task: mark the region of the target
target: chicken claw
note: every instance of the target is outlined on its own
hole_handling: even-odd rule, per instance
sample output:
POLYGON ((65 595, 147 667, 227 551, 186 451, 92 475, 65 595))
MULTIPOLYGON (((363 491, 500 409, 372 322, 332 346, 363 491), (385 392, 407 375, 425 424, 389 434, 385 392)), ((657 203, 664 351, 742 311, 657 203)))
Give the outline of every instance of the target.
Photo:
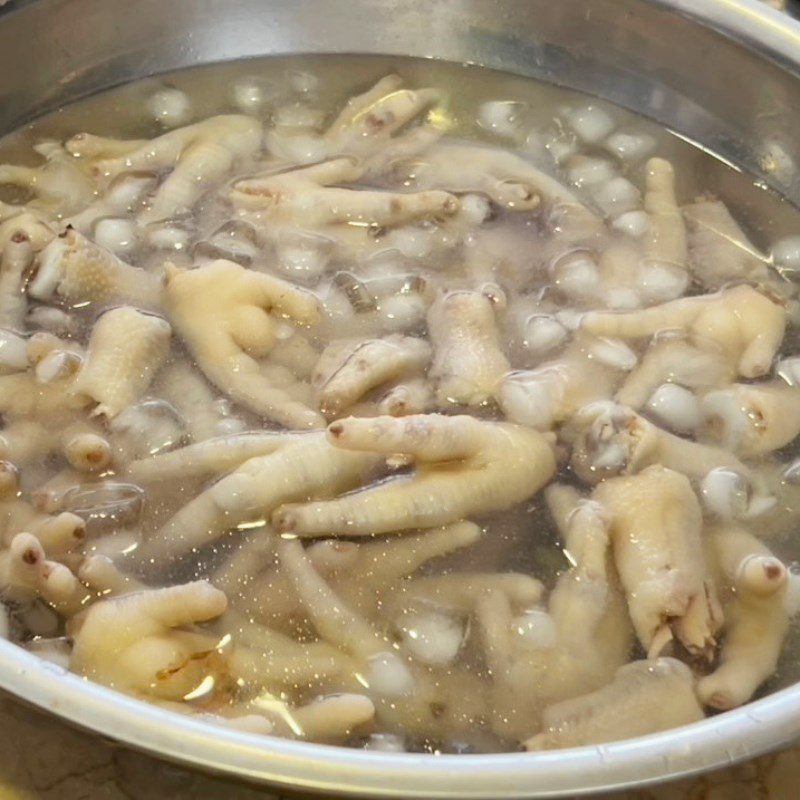
POLYGON ((288 283, 259 272, 247 270, 232 261, 218 260, 190 270, 181 270, 171 265, 167 266, 166 303, 170 320, 184 340, 206 377, 234 400, 254 412, 291 428, 318 428, 324 422, 319 414, 296 400, 284 389, 273 386, 256 359, 268 357, 276 341, 279 319, 286 318, 299 325, 312 325, 320 319, 320 305, 314 296, 288 283))
POLYGON ((0 588, 8 599, 21 599, 27 596, 38 596, 55 607, 65 616, 70 616, 80 609, 80 603, 75 602, 76 597, 85 593, 72 571, 61 563, 48 559, 38 538, 27 532, 20 532, 12 539, 7 550, 0 553, 0 588))
POLYGON ((394 134, 417 117, 426 109, 443 99, 439 89, 427 88, 413 90, 402 88, 402 79, 396 75, 387 75, 366 92, 349 99, 342 110, 325 133, 324 138, 329 151, 353 155, 371 154, 385 146, 394 134))
POLYGON ((607 524, 598 504, 581 500, 573 488, 555 484, 547 489, 545 498, 564 538, 565 550, 573 567, 561 575, 549 598, 546 610, 528 603, 517 617, 513 616, 510 599, 497 590, 486 592, 476 602, 476 615, 492 677, 493 703, 493 727, 499 735, 519 739, 527 737, 536 727, 542 708, 581 692, 601 687, 613 678, 615 671, 628 659, 633 638, 623 596, 615 578, 610 558, 607 524))
POLYGON ((715 291, 732 281, 743 281, 768 284, 772 282, 767 258, 755 248, 723 202, 710 198, 702 198, 683 208, 683 214, 689 229, 689 250, 692 272, 706 290, 715 291))
POLYGON ((762 683, 774 674, 788 629, 790 619, 784 606, 788 583, 788 570, 765 545, 745 530, 737 527, 725 527, 711 531, 710 536, 721 576, 726 623, 719 665, 712 673, 698 681, 698 694, 703 703, 716 709, 727 710, 747 702, 762 683))
POLYGON ((500 337, 492 298, 483 292, 457 290, 442 294, 430 307, 428 315, 429 334, 434 348, 434 360, 429 373, 434 382, 437 401, 442 407, 454 404, 481 405, 492 399, 500 379, 510 370, 510 365, 500 346, 500 337))
POLYGON ((779 381, 759 384, 735 384, 725 389, 710 392, 703 397, 701 407, 704 419, 703 433, 712 440, 744 458, 761 456, 790 444, 800 433, 800 388, 779 381))
POLYGON ((510 372, 501 381, 497 391, 497 400, 506 417, 511 421, 546 430, 572 416, 579 409, 591 403, 610 399, 623 374, 636 364, 636 356, 625 343, 599 339, 579 332, 558 358, 538 365, 535 369, 510 372))
POLYGON ((252 458, 195 497, 164 525, 155 535, 138 548, 137 555, 143 559, 172 559, 217 539, 228 529, 234 528, 241 523, 262 519, 283 503, 347 491, 362 483, 379 464, 381 459, 375 455, 350 451, 332 446, 321 432, 310 432, 267 455, 252 458))
POLYGON ((92 606, 76 623, 77 632, 73 633, 74 645, 70 662, 70 669, 103 684, 125 691, 179 701, 199 686, 211 671, 218 672, 223 656, 216 648, 213 638, 179 629, 218 617, 225 611, 227 603, 224 594, 203 580, 162 589, 153 589, 103 600, 92 606))
POLYGON ((95 191, 91 179, 79 166, 73 157, 54 142, 44 142, 35 148, 46 160, 42 166, 32 167, 4 164, 0 165, 0 185, 10 185, 29 190, 36 198, 29 206, 55 214, 68 214, 80 210, 90 202, 95 191))
POLYGON ((355 182, 363 175, 363 168, 355 159, 343 157, 311 166, 264 176, 240 180, 234 184, 230 195, 234 205, 263 212, 271 224, 301 223, 305 226, 318 227, 332 223, 343 223, 352 225, 390 227, 418 220, 450 217, 458 211, 459 201, 455 196, 443 191, 407 193, 339 188, 331 184, 355 182))
POLYGON ((367 158, 376 173, 383 171, 386 165, 400 155, 418 153, 438 138, 448 122, 440 115, 424 114, 427 109, 443 100, 443 92, 433 88, 411 89, 404 88, 402 79, 396 75, 387 75, 366 91, 349 99, 339 114, 324 133, 281 129, 279 125, 266 133, 269 150, 288 161, 307 163, 328 157, 346 155, 367 158), (421 118, 418 125, 413 124, 417 118, 421 118))
POLYGON ((448 143, 435 145, 428 149, 420 163, 414 165, 415 184, 421 188, 438 187, 457 193, 478 192, 486 195, 497 204, 512 211, 531 211, 543 205, 551 209, 559 208, 568 209, 570 213, 578 212, 587 219, 594 218, 597 225, 601 222, 563 185, 518 155, 487 146, 448 143))
POLYGON ((654 465, 633 476, 609 479, 595 488, 592 498, 600 504, 608 516, 615 561, 627 597, 630 614, 640 642, 651 657, 658 656, 674 635, 692 654, 710 659, 722 620, 714 586, 707 575, 701 538, 702 510, 687 477, 660 465, 654 465))
POLYGON ((36 273, 27 287, 29 295, 38 300, 50 300, 57 299, 70 306, 77 306, 87 303, 108 304, 120 301, 147 308, 158 308, 161 301, 161 283, 158 276, 123 262, 111 253, 95 244, 74 229, 68 229, 49 244, 39 253, 36 273))
POLYGON ((307 434, 281 431, 245 431, 240 433, 210 438, 170 451, 135 460, 128 465, 128 476, 135 480, 150 483, 161 481, 220 475, 237 468, 246 461, 257 456, 268 455, 283 446, 303 438, 307 434))
POLYGON ((506 596, 510 604, 521 609, 536 606, 543 597, 545 590, 541 582, 527 574, 515 572, 489 573, 474 572, 448 574, 413 577, 402 583, 394 597, 395 602, 412 602, 418 600, 464 613, 473 613, 479 600, 491 592, 497 592, 506 596))
POLYGON ((543 715, 545 730, 524 743, 527 750, 544 750, 597 744, 631 738, 670 729, 701 720, 704 715, 695 695, 692 673, 686 665, 672 658, 659 658, 654 660, 632 662, 621 667, 611 683, 595 692, 558 703, 546 709, 543 715))
POLYGON ((27 310, 27 302, 23 289, 27 271, 33 259, 33 247, 29 237, 23 229, 13 234, 3 249, 0 258, 0 326, 14 330, 22 330, 25 324, 25 317, 27 310))
POLYGON ((555 470, 555 459, 548 438, 538 432, 516 425, 481 421, 469 416, 449 417, 432 414, 403 417, 349 418, 332 423, 328 428, 328 440, 338 449, 387 455, 404 454, 414 458, 415 466, 412 476, 402 476, 333 500, 282 506, 273 515, 273 524, 277 530, 304 536, 318 536, 334 533, 354 536, 442 526, 473 515, 507 508, 532 496, 551 478, 555 470))
POLYGON ((319 409, 328 416, 339 416, 370 391, 396 379, 423 372, 431 357, 431 346, 422 339, 397 335, 391 335, 381 339, 352 340, 332 343, 322 355, 314 376, 314 382, 318 388, 319 409), (328 359, 325 353, 330 353, 333 357, 328 359))
MULTIPOLYGON (((685 223, 675 196, 675 174, 672 165, 666 160, 659 158, 651 158, 646 165, 646 190, 644 200, 645 210, 648 216, 649 230, 645 244, 645 261, 652 267, 676 267, 685 272, 687 268, 688 255, 685 223)), ((684 286, 676 294, 682 294, 688 279, 687 274, 684 286)))
POLYGON ((650 465, 659 464, 699 480, 712 470, 721 467, 729 468, 744 476, 749 475, 749 470, 730 452, 722 448, 685 439, 663 430, 625 406, 610 401, 593 403, 579 410, 562 430, 562 437, 572 445, 571 465, 576 474, 585 482, 595 484, 609 476, 635 473, 650 465))
POLYGON ((122 172, 148 170, 158 171, 171 170, 154 195, 147 209, 138 215, 140 224, 148 224, 170 218, 191 208, 208 189, 223 178, 237 162, 254 156, 260 148, 262 135, 261 123, 250 117, 224 114, 168 132, 150 141, 135 140, 128 142, 102 139, 79 134, 66 143, 67 150, 74 155, 89 158, 97 175, 113 178, 122 172))
POLYGON ((563 667, 572 663, 574 686, 592 683, 598 686, 611 679, 613 672, 629 657, 633 641, 633 635, 624 598, 611 559, 609 524, 602 507, 594 502, 581 499, 573 488, 554 483, 545 491, 545 500, 561 534, 565 551, 572 566, 560 576, 548 602, 548 611, 559 633, 563 667))
POLYGON ((677 328, 695 336, 698 344, 706 342, 718 348, 722 356, 726 358, 742 377, 753 378, 767 374, 783 339, 786 313, 783 307, 752 287, 740 285, 715 294, 683 298, 646 309, 623 313, 595 311, 585 314, 581 323, 583 329, 598 336, 625 338, 645 338, 664 330, 677 328))
POLYGON ((708 390, 729 384, 735 376, 735 371, 720 351, 713 348, 697 346, 681 334, 657 337, 648 348, 638 366, 631 372, 617 392, 615 399, 622 404, 638 410, 643 407, 656 389, 666 383, 673 383, 691 389, 708 390))
POLYGON ((360 683, 367 689, 370 698, 375 704, 376 714, 384 725, 400 725, 401 730, 428 730, 468 731, 474 727, 476 715, 483 712, 481 692, 474 679, 468 684, 469 688, 456 684, 453 694, 448 693, 448 687, 454 684, 457 676, 465 681, 470 674, 448 668, 447 681, 442 681, 425 669, 416 669, 413 662, 402 649, 393 648, 366 619, 344 601, 315 568, 308 553, 296 539, 282 539, 278 545, 280 561, 315 628, 326 641, 351 654, 357 660, 360 683))
POLYGON ((137 401, 146 391, 154 376, 167 357, 171 334, 171 327, 163 318, 140 312, 128 305, 109 310, 101 316, 93 328, 85 360, 71 390, 75 395, 87 397, 98 403, 93 413, 113 417, 137 401))

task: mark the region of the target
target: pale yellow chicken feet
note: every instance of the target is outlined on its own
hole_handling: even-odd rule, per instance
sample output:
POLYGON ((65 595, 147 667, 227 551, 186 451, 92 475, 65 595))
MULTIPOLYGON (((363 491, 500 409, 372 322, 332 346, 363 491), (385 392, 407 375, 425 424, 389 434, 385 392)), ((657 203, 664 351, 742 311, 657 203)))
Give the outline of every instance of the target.
POLYGON ((375 705, 376 715, 382 724, 408 732, 447 731, 451 736, 455 731, 473 734, 477 718, 485 712, 480 680, 464 671, 451 668, 443 675, 429 668, 420 669, 409 655, 385 639, 357 612, 344 601, 321 576, 298 540, 284 539, 278 544, 281 567, 286 570, 307 614, 322 637, 330 643, 352 654, 359 663, 359 682, 375 705))
POLYGON ((157 563, 177 558, 200 546, 216 540, 227 530, 235 528, 241 524, 266 519, 283 503, 304 500, 309 497, 326 496, 349 491, 369 479, 383 461, 379 456, 364 452, 354 452, 333 446, 321 432, 310 432, 267 455, 252 458, 195 497, 138 548, 136 555, 141 559, 153 559, 157 563))
POLYGON ((301 226, 315 228, 331 224, 344 224, 354 226, 393 227, 422 220, 442 220, 452 216, 459 210, 459 201, 454 195, 440 190, 412 193, 343 188, 337 185, 357 182, 363 174, 363 165, 351 158, 339 158, 311 166, 237 181, 231 189, 230 196, 234 206, 258 212, 269 225, 301 226))
POLYGON ((319 536, 334 533, 356 536, 443 525, 478 514, 505 509, 534 495, 555 473, 555 461, 552 446, 546 436, 530 429, 510 424, 480 421, 470 416, 449 417, 434 414, 364 419, 351 418, 338 421, 328 427, 328 439, 335 448, 343 451, 408 456, 413 460, 413 472, 332 500, 282 506, 274 513, 272 520, 277 530, 304 536, 319 536))
POLYGON ((12 235, 3 249, 0 258, 0 327, 20 330, 24 329, 27 310, 27 301, 24 287, 28 270, 33 261, 34 251, 30 236, 21 228, 12 235))
POLYGON ((544 363, 533 369, 510 372, 502 379, 497 390, 498 403, 509 421, 532 426, 540 430, 549 430, 556 424, 568 419, 577 411, 588 404, 610 399, 625 373, 636 367, 637 356, 624 342, 600 339, 579 332, 558 358, 544 363))
POLYGON ((46 159, 44 164, 34 167, 4 164, 0 165, 0 185, 10 185, 30 191, 34 198, 28 205, 33 208, 38 208, 49 214, 61 216, 79 211, 91 202, 95 192, 95 188, 92 179, 76 160, 58 144, 54 142, 43 142, 34 148, 46 159))
POLYGON ((659 655, 674 636, 691 654, 711 660, 722 623, 722 613, 706 563, 701 536, 702 511, 688 478, 657 463, 632 476, 610 478, 595 488, 591 498, 599 503, 608 520, 615 562, 627 598, 630 615, 640 642, 651 657, 659 655))
POLYGON ((74 229, 67 229, 40 252, 37 259, 36 271, 28 285, 28 294, 36 300, 47 301, 58 301, 68 306, 81 306, 87 303, 97 304, 101 306, 119 302, 150 309, 157 309, 161 306, 162 285, 158 275, 127 264, 108 251, 100 247, 74 229))
POLYGON ((48 558, 42 545, 37 537, 27 532, 22 532, 15 535, 8 545, 8 549, 0 552, 0 590, 7 599, 14 601, 30 599, 39 597, 66 617, 71 616, 81 609, 83 598, 87 593, 71 570, 62 563, 48 558))
MULTIPOLYGON (((312 384, 315 389, 320 410, 327 416, 340 416, 371 391, 391 382, 398 381, 424 372, 431 358, 431 346, 420 338, 397 335, 390 335, 381 339, 343 340, 332 342, 322 353, 312 376, 312 384)), ((394 402, 401 402, 402 398, 398 397, 394 402)))
POLYGON ((267 455, 290 443, 301 440, 307 436, 306 432, 292 432, 252 430, 225 436, 212 437, 174 450, 135 460, 127 466, 127 475, 133 480, 148 483, 155 483, 159 481, 221 475, 237 468, 250 459, 258 456, 267 455))
POLYGON ((261 123, 253 118, 237 115, 221 115, 174 130, 148 141, 137 140, 128 142, 103 139, 80 134, 66 142, 67 150, 76 156, 87 159, 98 176, 111 179, 123 172, 149 170, 159 172, 170 170, 145 209, 139 214, 138 221, 143 225, 168 219, 191 209, 202 195, 227 176, 236 164, 256 156, 261 147, 262 131, 261 123))
POLYGON ((782 381, 777 380, 763 383, 747 384, 737 384, 710 392, 703 397, 701 402, 702 422, 701 435, 707 440, 719 445, 744 458, 756 458, 789 445, 800 433, 800 387, 788 385, 782 381))
POLYGON ((715 294, 682 298, 654 307, 624 313, 595 311, 584 314, 580 326, 593 335, 629 339, 643 339, 665 330, 678 329, 692 335, 699 347, 706 342, 714 346, 742 377, 753 378, 765 375, 769 370, 782 342, 786 323, 786 311, 781 305, 750 286, 740 285, 715 294))
MULTIPOLYGON (((691 390, 705 391, 726 386, 735 378, 735 369, 724 356, 723 352, 711 346, 696 345, 682 333, 670 335, 666 334, 656 338, 645 352, 638 366, 633 369, 619 388, 615 396, 616 401, 637 410, 642 408, 654 397, 656 390, 668 383, 691 390)), ((681 408, 670 409, 665 407, 664 412, 669 418, 677 418, 681 408)))
POLYGON ((318 300, 311 294, 291 284, 259 272, 245 269, 234 262, 218 260, 189 271, 167 265, 166 304, 170 320, 184 341, 206 377, 233 400, 253 412, 291 428, 315 428, 324 424, 321 415, 293 398, 286 387, 277 389, 265 374, 259 360, 266 359, 275 345, 280 325, 286 320, 296 325, 310 326, 319 322, 321 310, 318 300))
POLYGON ((484 594, 476 603, 476 617, 481 631, 487 664, 491 672, 495 704, 494 727, 501 736, 521 740, 535 731, 542 708, 584 691, 599 688, 612 679, 615 671, 628 659, 634 640, 624 600, 611 563, 607 524, 598 505, 584 500, 570 487, 554 484, 545 493, 546 501, 564 539, 565 553, 573 566, 561 575, 544 608, 536 604, 527 605, 514 615, 510 599, 496 590, 484 594))
POLYGON ((717 565, 725 615, 725 632, 718 665, 713 672, 698 682, 698 695, 703 703, 713 708, 727 710, 747 702, 762 683, 774 674, 789 626, 789 616, 785 603, 789 577, 788 569, 765 545, 743 528, 729 526, 715 528, 705 534, 710 537, 710 558, 717 565))
POLYGON ((759 284, 775 285, 777 276, 769 271, 767 259, 749 240, 724 203, 718 199, 703 197, 683 207, 683 214, 687 224, 690 262, 694 278, 708 291, 715 291, 734 281, 743 281, 759 284))
POLYGON ((520 156, 494 148, 478 145, 441 143, 427 149, 423 158, 410 164, 399 161, 394 168, 397 173, 413 172, 413 187, 423 189, 438 188, 448 190, 458 194, 476 192, 484 194, 499 206, 514 211, 530 211, 542 208, 571 216, 595 232, 601 228, 601 220, 588 210, 568 188, 520 156))
POLYGON ((267 132, 267 142, 271 151, 290 161, 306 163, 334 156, 347 155, 368 159, 371 171, 381 172, 398 157, 418 154, 436 140, 447 125, 446 116, 432 108, 444 99, 440 90, 432 88, 406 89, 400 76, 390 74, 381 79, 364 93, 351 97, 324 133, 286 130, 278 126, 267 132))
POLYGON ((749 469, 728 450, 709 444, 704 444, 680 437, 658 427, 626 406, 608 401, 593 403, 579 410, 561 430, 561 436, 571 447, 570 464, 577 476, 588 484, 596 484, 608 477, 623 474, 633 474, 651 465, 660 464, 699 481, 716 468, 727 468, 743 476, 749 476, 749 469))
POLYGON ((644 244, 644 259, 639 279, 643 295, 651 302, 677 297, 683 294, 689 282, 688 263, 688 249, 685 222, 676 198, 674 169, 669 162, 661 158, 652 158, 646 163, 644 206, 649 222, 644 244), (660 297, 658 287, 664 284, 663 273, 669 273, 672 288, 671 297, 660 297))
POLYGON ((74 622, 71 632, 74 644, 69 667, 79 674, 122 691, 171 700, 181 700, 199 687, 208 674, 223 675, 225 666, 224 653, 216 648, 212 637, 182 630, 188 626, 214 619, 223 613, 227 605, 225 595, 203 580, 162 589, 152 589, 99 601, 74 622))
POLYGON ((108 311, 101 315, 92 329, 85 360, 70 391, 75 395, 96 403, 92 413, 112 418, 132 405, 143 396, 168 355, 172 330, 168 322, 161 317, 141 312, 130 306, 121 306, 108 311))
POLYGON ((660 658, 652 660, 632 662, 621 667, 612 683, 589 694, 560 702, 546 709, 543 714, 544 731, 524 742, 525 749, 534 751, 602 744, 608 742, 637 737, 686 725, 704 719, 703 711, 695 696, 694 679, 688 666, 672 658, 660 658))
POLYGON ((428 310, 428 328, 434 354, 429 376, 433 383, 437 402, 441 408, 456 405, 486 405, 494 396, 501 379, 510 369, 510 364, 501 347, 494 295, 487 292, 457 290, 442 293, 428 310))

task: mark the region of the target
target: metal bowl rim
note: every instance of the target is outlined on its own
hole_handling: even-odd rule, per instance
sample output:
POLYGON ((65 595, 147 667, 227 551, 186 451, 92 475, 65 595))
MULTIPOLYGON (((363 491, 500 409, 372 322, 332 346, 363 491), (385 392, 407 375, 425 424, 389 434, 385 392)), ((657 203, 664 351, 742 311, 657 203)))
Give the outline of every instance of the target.
MULTIPOLYGON (((83 728, 144 751, 190 766, 281 787, 337 795, 370 797, 479 799, 501 797, 553 797, 595 793, 688 776, 734 763, 785 745, 800 735, 800 683, 738 708, 679 729, 604 745, 538 753, 510 753, 483 755, 430 755, 369 752, 244 733, 181 716, 91 682, 42 659, 8 641, 0 640, 0 687, 32 704, 83 728)), ((794 74, 800 74, 800 24, 755 0, 640 0, 692 20, 727 37, 794 74)), ((21 0, 0 11, 1 18, 41 0, 21 0)))

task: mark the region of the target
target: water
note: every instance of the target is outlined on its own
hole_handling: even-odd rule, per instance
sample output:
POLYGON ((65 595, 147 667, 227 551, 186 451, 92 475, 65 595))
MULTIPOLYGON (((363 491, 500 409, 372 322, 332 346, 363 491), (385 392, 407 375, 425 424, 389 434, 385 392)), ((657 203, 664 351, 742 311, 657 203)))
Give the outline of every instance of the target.
MULTIPOLYGON (((797 210, 703 150, 632 114, 565 90, 493 71, 410 59, 367 57, 270 58, 197 68, 132 84, 77 102, 6 137, 0 143, 0 162, 35 165, 42 161, 32 147, 87 131, 105 137, 145 140, 162 134, 174 124, 244 111, 264 123, 272 154, 248 153, 189 208, 143 226, 134 217, 148 209, 148 194, 167 170, 133 176, 145 189, 128 210, 101 215, 83 230, 159 279, 166 259, 183 268, 208 257, 228 257, 253 270, 295 280, 325 303, 327 317, 293 349, 279 347, 293 331, 280 328, 270 374, 304 402, 315 404, 312 371, 317 354, 334 338, 405 334, 427 337, 425 310, 436 290, 485 287, 497 312, 500 347, 515 370, 530 370, 561 355, 570 324, 531 328, 531 317, 607 306, 624 308, 632 288, 624 283, 601 297, 591 287, 598 254, 618 246, 640 247, 636 236, 625 234, 641 224, 646 157, 654 154, 673 163, 680 203, 711 194, 723 200, 758 252, 769 253, 773 243, 799 229, 797 210), (521 212, 485 199, 505 190, 506 174, 487 184, 465 178, 483 156, 476 150, 440 183, 428 152, 398 154, 356 181, 359 188, 405 191, 456 186, 469 213, 460 228, 432 217, 408 224, 314 221, 315 209, 283 221, 232 208, 225 190, 242 177, 287 166, 287 160, 318 152, 319 136, 347 100, 393 72, 410 88, 437 86, 442 95, 419 115, 457 145, 469 142, 510 150, 564 181, 590 209, 601 209, 618 224, 594 235, 590 256, 584 244, 559 242, 550 208, 521 212)), ((130 461, 223 434, 273 427, 273 423, 208 382, 175 333, 162 366, 142 398, 109 424, 69 405, 40 420, 57 433, 80 420, 111 442, 113 465, 101 473, 79 475, 67 469, 58 443, 19 460, 21 499, 52 511, 71 510, 89 521, 88 538, 62 558, 76 570, 84 555, 107 554, 126 572, 154 587, 202 578, 225 584, 231 612, 202 629, 212 648, 177 668, 201 677, 184 695, 183 712, 213 714, 221 724, 240 724, 244 714, 265 716, 275 733, 299 735, 304 715, 291 709, 338 692, 367 693, 378 710, 375 721, 332 736, 310 721, 311 738, 378 748, 384 734, 396 734, 407 750, 478 752, 511 749, 538 730, 536 692, 554 682, 549 670, 531 666, 528 690, 533 699, 503 697, 502 678, 488 663, 474 608, 412 595, 402 570, 386 583, 372 586, 370 561, 319 567, 342 602, 368 621, 395 660, 364 663, 360 655, 322 676, 274 638, 281 635, 313 648, 325 639, 280 568, 260 510, 244 516, 233 528, 174 557, 138 559, 139 547, 216 479, 214 470, 144 483, 144 500, 128 487, 130 461), (257 677, 227 662, 230 636, 252 652, 257 677), (424 660, 425 641, 436 643, 436 623, 454 646, 424 660), (281 653, 294 665, 283 677, 258 680, 281 653), (399 622, 427 613, 434 628, 420 633, 399 622), (99 511, 69 499, 103 497, 99 511), (425 639, 417 648, 402 645, 408 635, 425 639)), ((421 564, 414 577, 512 572, 534 577, 551 588, 571 563, 540 494, 507 511, 475 517, 484 533, 476 543, 421 564)), ((121 301, 76 302, 59 324, 68 329, 60 348, 84 349, 99 314, 121 301)), ((14 630, 24 640, 54 637, 51 618, 24 593, 13 599, 14 630)), ((798 557, 792 539, 796 515, 791 494, 782 499, 770 544, 787 562, 798 557)), ((792 626, 772 689, 796 680, 800 637, 792 626)), ((382 386, 345 408, 348 413, 375 416, 386 387, 382 386)), ((384 563, 400 540, 368 538, 375 565, 384 563)), ((36 205, 36 188, 4 187, 3 201, 36 205)), ((56 227, 83 210, 37 204, 56 227)), ((88 674, 131 692, 122 670, 88 674)), ((467 411, 489 421, 503 416, 491 400, 467 411)), ((582 486, 563 457, 558 478, 582 486)), ((545 427, 559 429, 573 411, 565 411, 545 427)), ((791 353, 798 333, 789 327, 784 354, 791 353)), ((775 473, 771 456, 752 466, 775 473)), ((777 454, 782 463, 796 455, 793 445, 777 454)), ((595 364, 620 354, 589 354, 595 364)), ((523 664, 531 652, 514 640, 523 664)), ((160 702, 182 699, 159 689, 160 702)), ((685 292, 702 295, 704 287, 692 283, 685 292)), ((639 645, 631 645, 629 657, 642 657, 639 645)), ((380 468, 373 478, 384 479, 392 471, 380 468)), ((633 355, 642 357, 642 342, 633 345, 633 355)), ((513 613, 531 609, 520 601, 513 613)))

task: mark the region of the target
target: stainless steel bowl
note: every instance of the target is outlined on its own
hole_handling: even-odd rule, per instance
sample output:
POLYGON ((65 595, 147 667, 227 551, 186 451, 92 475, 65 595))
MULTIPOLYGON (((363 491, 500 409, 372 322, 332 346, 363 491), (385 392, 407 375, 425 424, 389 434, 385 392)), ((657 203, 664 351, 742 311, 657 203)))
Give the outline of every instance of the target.
MULTIPOLYGON (((794 203, 800 202, 800 25, 753 0, 312 0, 19 0, 0 16, 0 132, 80 95, 147 75, 196 64, 267 54, 310 53, 375 53, 409 55, 475 63, 543 79, 602 96, 656 120, 753 173, 794 203)), ((790 688, 738 709, 677 730, 609 745, 545 753, 439 757, 372 753, 236 733, 164 712, 66 673, 5 641, 0 641, 0 686, 76 724, 169 759, 286 788, 367 797, 485 798, 566 796, 657 781, 716 768, 789 743, 800 734, 800 685, 790 688)))

